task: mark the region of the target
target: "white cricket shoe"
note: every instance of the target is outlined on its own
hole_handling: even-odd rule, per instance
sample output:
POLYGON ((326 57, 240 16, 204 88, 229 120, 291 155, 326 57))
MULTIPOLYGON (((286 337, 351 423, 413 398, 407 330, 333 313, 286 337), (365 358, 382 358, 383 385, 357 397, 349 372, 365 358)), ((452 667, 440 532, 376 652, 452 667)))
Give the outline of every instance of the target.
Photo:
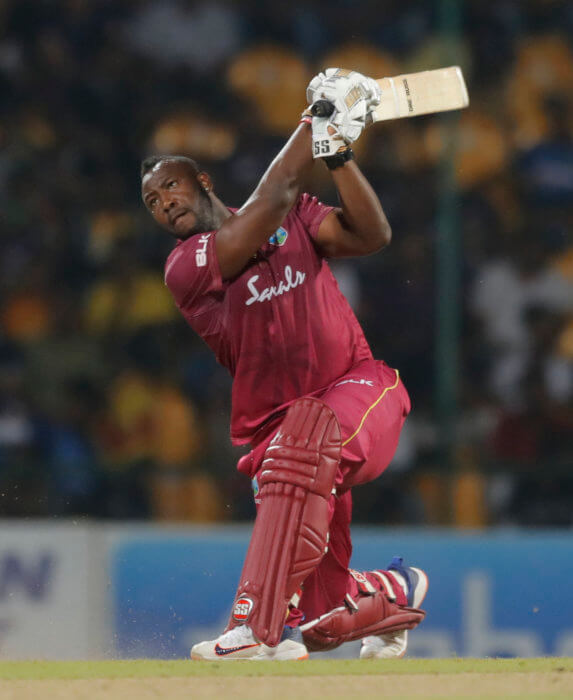
MULTIPOLYGON (((403 630, 381 635, 363 637, 360 655, 360 659, 402 658, 406 653, 408 641, 408 630, 403 630)), ((408 603, 410 607, 418 608, 422 603, 426 595, 429 583, 427 575, 423 570, 413 567, 404 567, 402 558, 394 557, 386 570, 394 572, 399 582, 404 581, 408 603)))
POLYGON ((299 628, 285 628, 279 644, 275 647, 271 647, 258 642, 254 636, 252 631, 247 625, 241 625, 230 630, 220 636, 215 640, 201 642, 193 646, 191 650, 191 659, 212 661, 225 660, 303 660, 308 658, 308 652, 302 640, 302 634, 299 628))

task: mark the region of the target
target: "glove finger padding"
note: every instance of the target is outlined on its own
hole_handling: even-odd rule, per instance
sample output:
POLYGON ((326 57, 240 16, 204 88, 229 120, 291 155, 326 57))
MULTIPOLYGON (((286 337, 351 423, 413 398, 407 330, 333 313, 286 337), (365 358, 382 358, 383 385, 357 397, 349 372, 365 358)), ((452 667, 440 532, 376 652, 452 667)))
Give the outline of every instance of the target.
POLYGON ((368 113, 374 109, 380 104, 381 98, 381 89, 378 83, 375 79, 368 77, 365 78, 364 87, 368 96, 368 113))
POLYGON ((363 88, 362 82, 353 82, 346 79, 326 79, 315 92, 315 100, 326 100, 332 103, 337 113, 348 113, 352 119, 365 119, 367 111, 369 96, 363 88))
POLYGON ((331 124, 337 127, 340 135, 347 144, 352 143, 358 139, 366 125, 365 119, 359 118, 351 118, 349 114, 336 112, 332 116, 330 119, 331 124))
POLYGON ((310 104, 314 103, 317 99, 323 99, 316 96, 317 91, 319 91, 322 85, 328 80, 331 82, 342 79, 346 81, 349 73, 356 73, 347 71, 345 69, 333 68, 329 68, 324 72, 320 72, 312 78, 306 90, 307 102, 310 104))
POLYGON ((308 105, 315 103, 315 93, 320 87, 326 78, 325 73, 321 72, 312 78, 312 79, 306 89, 306 95, 308 105))
MULTIPOLYGON (((310 82, 307 88, 307 100, 310 105, 320 99, 326 99, 332 102, 338 111, 344 111, 344 101, 346 101, 349 109, 356 100, 351 98, 352 90, 356 88, 364 103, 365 112, 364 116, 374 109, 380 102, 381 96, 381 91, 377 81, 358 72, 339 68, 329 68, 324 72, 317 74, 310 82)), ((353 114, 352 117, 359 117, 361 114, 353 114)))

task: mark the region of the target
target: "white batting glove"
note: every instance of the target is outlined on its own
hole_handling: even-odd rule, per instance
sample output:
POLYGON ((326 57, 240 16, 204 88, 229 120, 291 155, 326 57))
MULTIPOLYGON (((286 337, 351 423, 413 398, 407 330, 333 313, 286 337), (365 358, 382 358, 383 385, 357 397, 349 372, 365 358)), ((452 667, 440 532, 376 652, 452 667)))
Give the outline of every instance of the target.
POLYGON ((351 111, 347 110, 340 112, 335 110, 330 116, 324 117, 312 116, 313 136, 313 154, 315 158, 331 155, 339 149, 339 145, 348 145, 356 141, 362 132, 366 124, 365 117, 354 118, 351 111), (325 146, 324 140, 331 142, 330 147, 325 146), (320 149, 316 144, 321 141, 320 149))
POLYGON ((318 74, 309 83, 306 93, 308 103, 312 104, 318 100, 325 99, 332 102, 338 112, 354 108, 353 118, 365 117, 380 103, 381 95, 380 87, 375 80, 356 71, 350 71, 338 68, 329 68, 318 74), (357 88, 358 92, 352 93, 353 88, 357 88), (357 104, 360 97, 360 104, 357 104))
POLYGON ((313 158, 327 158, 345 150, 348 144, 341 134, 337 126, 332 123, 329 117, 312 117, 312 148, 313 158))
MULTIPOLYGON (((379 103, 380 97, 380 89, 375 81, 354 71, 330 68, 323 74, 319 74, 312 80, 307 89, 307 98, 312 99, 313 104, 320 100, 325 100, 333 105, 334 111, 330 117, 331 124, 337 128, 338 135, 342 137, 347 144, 354 142, 360 135, 366 124, 369 111, 379 103)), ((316 153, 318 147, 314 146, 313 153, 317 158, 322 156, 316 153)))

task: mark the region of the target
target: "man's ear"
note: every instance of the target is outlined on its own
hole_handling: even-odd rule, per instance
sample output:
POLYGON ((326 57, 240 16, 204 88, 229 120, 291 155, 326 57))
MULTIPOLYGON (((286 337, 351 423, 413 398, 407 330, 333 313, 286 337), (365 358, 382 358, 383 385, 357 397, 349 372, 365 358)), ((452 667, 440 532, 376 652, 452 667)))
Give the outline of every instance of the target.
POLYGON ((203 172, 198 173, 197 178, 198 181, 203 190, 208 193, 213 190, 213 185, 210 177, 207 172, 201 171, 203 172))

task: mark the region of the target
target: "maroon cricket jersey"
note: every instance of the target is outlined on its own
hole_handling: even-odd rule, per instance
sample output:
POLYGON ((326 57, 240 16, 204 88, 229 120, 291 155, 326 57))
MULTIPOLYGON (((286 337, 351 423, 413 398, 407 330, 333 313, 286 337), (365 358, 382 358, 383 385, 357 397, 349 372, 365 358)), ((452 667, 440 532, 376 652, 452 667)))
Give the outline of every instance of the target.
POLYGON ((177 245, 166 261, 165 281, 185 319, 214 352, 218 361, 229 370, 233 378, 231 428, 231 439, 236 444, 249 443, 257 430, 274 414, 283 410, 297 398, 324 389, 362 360, 373 357, 358 321, 342 293, 327 263, 317 250, 313 242, 321 222, 332 209, 307 194, 302 194, 277 231, 261 249, 255 259, 233 280, 222 280, 215 249, 215 232, 195 235, 177 245))

